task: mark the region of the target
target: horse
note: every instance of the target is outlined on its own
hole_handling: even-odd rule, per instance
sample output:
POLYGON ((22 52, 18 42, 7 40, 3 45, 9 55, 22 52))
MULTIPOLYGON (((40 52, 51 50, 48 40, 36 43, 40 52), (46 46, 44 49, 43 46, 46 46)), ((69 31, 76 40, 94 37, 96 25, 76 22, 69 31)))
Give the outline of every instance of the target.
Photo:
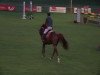
POLYGON ((39 32, 43 45, 42 43, 42 54, 44 58, 45 56, 45 45, 52 45, 54 49, 52 55, 50 59, 54 59, 53 58, 56 52, 58 64, 59 62, 60 64, 60 60, 57 48, 58 43, 60 42, 62 45, 62 46, 66 51, 68 48, 68 43, 64 37, 63 34, 59 33, 54 32, 56 31, 51 31, 47 32, 46 39, 42 38, 43 34, 44 36, 44 30, 48 27, 44 24, 40 27, 39 32))

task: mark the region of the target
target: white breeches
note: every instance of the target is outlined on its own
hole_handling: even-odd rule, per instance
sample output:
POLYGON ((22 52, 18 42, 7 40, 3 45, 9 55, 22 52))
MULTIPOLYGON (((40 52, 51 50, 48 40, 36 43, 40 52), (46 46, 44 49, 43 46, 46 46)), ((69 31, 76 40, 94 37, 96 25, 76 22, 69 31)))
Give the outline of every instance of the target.
POLYGON ((44 30, 44 34, 45 34, 50 30, 52 30, 52 27, 48 27, 44 30))

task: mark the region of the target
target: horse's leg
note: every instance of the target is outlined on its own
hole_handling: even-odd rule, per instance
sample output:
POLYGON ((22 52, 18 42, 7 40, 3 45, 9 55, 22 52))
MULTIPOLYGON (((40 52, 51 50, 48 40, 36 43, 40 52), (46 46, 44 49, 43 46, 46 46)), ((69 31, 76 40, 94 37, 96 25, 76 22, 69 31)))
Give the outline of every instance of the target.
POLYGON ((60 60, 57 48, 57 45, 53 45, 54 49, 51 59, 52 57, 53 59, 55 52, 57 56, 57 58, 58 63, 60 63, 60 60))
POLYGON ((56 51, 55 50, 54 48, 53 53, 51 57, 52 60, 54 56, 56 51))
POLYGON ((60 62, 60 60, 57 48, 57 47, 56 45, 55 50, 57 56, 57 60, 59 64, 60 62))
POLYGON ((43 57, 45 57, 45 44, 43 42, 42 51, 43 57))

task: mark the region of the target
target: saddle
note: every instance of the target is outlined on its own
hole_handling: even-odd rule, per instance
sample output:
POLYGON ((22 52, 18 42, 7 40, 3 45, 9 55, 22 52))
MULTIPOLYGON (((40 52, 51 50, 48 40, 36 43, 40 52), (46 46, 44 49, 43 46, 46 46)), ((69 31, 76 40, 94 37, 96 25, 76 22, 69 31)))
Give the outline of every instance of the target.
POLYGON ((53 31, 54 30, 50 30, 45 34, 43 34, 43 41, 45 41, 49 40, 50 36, 53 31))
POLYGON ((54 31, 52 30, 51 30, 47 32, 46 37, 47 38, 49 38, 50 34, 54 31))

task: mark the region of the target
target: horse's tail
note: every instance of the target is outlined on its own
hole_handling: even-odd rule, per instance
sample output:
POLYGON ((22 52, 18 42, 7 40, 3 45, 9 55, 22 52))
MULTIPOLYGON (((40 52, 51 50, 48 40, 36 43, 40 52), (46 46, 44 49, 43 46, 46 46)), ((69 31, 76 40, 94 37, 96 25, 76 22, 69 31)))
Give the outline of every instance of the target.
POLYGON ((63 48, 67 50, 68 48, 68 43, 62 34, 58 33, 60 34, 58 34, 59 40, 61 43, 63 47, 63 48))

